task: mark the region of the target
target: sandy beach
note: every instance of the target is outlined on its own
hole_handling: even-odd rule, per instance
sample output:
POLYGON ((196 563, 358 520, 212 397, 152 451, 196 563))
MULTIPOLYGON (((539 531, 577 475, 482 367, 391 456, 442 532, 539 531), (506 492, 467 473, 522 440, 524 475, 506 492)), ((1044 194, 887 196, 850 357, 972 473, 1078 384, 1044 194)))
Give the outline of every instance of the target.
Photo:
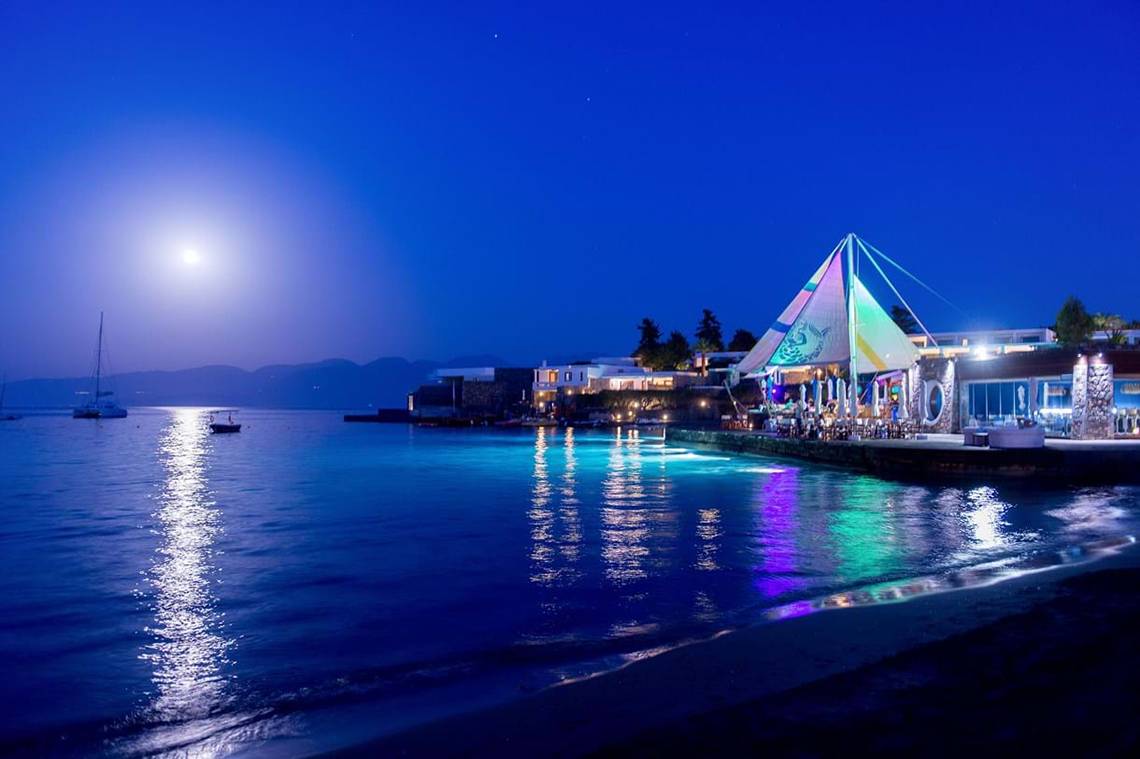
POLYGON ((1053 752, 1062 747, 1103 754, 1119 754, 1137 745, 1134 637, 1140 628, 1135 598, 1140 586, 1140 552, 1132 547, 1099 560, 1031 573, 989 586, 918 597, 907 602, 829 611, 741 630, 635 662, 619 671, 550 689, 506 706, 443 720, 354 749, 347 754, 484 756, 495 755, 553 756, 770 753, 815 756, 849 750, 940 754, 967 749, 981 753, 1033 749, 1053 752))

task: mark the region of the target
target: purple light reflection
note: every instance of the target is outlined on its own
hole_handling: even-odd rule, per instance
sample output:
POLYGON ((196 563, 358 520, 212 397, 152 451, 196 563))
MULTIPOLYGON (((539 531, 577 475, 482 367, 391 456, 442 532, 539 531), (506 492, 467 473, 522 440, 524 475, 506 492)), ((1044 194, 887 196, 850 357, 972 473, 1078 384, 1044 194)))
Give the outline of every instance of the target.
POLYGON ((759 565, 753 568, 756 578, 753 584, 763 596, 770 599, 778 598, 806 587, 806 581, 796 576, 798 554, 796 544, 796 533, 798 525, 799 470, 793 467, 765 475, 755 498, 757 505, 757 529, 761 555, 759 565))

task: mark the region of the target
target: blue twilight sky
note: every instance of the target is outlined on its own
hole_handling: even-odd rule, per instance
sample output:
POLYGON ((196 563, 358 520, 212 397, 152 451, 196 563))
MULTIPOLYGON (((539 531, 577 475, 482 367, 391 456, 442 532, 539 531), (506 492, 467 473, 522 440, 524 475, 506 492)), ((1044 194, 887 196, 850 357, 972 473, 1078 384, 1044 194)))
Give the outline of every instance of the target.
MULTIPOLYGON (((911 287, 903 290, 932 329, 1049 324, 1065 294, 1078 293, 1090 307, 1140 318, 1140 5, 1131 1, 1054 3, 557 3, 225 3, 3 3, 0 10, 0 365, 12 378, 87 372, 99 309, 106 310, 114 369, 178 368, 209 363, 255 366, 326 358, 431 357, 490 352, 518 362, 579 352, 628 352, 642 315, 691 333, 702 307, 714 308, 729 333, 740 325, 761 333, 843 233, 855 230, 934 285, 969 314, 966 318, 911 287)), ((885 305, 892 300, 883 285, 869 282, 885 305)))

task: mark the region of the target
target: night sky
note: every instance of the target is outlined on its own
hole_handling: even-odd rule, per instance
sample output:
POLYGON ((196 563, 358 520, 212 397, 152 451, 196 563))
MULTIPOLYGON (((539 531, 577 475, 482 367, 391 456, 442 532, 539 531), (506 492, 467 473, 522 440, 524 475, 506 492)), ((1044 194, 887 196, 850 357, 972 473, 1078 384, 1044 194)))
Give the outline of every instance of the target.
MULTIPOLYGON (((716 310, 728 333, 740 325, 762 333, 840 237, 853 230, 905 264, 969 313, 967 318, 913 287, 903 289, 932 329, 1048 324, 1070 291, 1091 308, 1140 319, 1140 4, 1108 3, 947 3, 617 4, 341 3, 226 6, 6 3, 0 8, 0 365, 11 377, 81 375, 89 369, 99 309, 105 310, 115 371, 227 363, 246 367, 338 357, 364 362, 385 354, 427 359, 488 352, 515 361, 631 351, 643 315, 692 334, 702 306, 716 310)), ((886 306, 893 299, 871 278, 867 284, 886 306)))

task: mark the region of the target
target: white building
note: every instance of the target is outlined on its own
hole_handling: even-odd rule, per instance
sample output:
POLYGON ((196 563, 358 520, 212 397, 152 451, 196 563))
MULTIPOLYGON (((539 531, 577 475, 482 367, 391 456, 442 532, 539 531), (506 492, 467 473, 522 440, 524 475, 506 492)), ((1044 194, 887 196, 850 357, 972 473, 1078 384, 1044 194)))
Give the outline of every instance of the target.
POLYGON ((1055 334, 1051 328, 1042 327, 1038 328, 1026 328, 960 331, 931 333, 930 337, 924 334, 912 334, 907 336, 921 349, 938 346, 944 348, 967 348, 983 346, 1034 345, 1052 345, 1056 343, 1055 334))
MULTIPOLYGON (((1025 328, 936 332, 928 336, 924 334, 912 334, 907 337, 919 347, 920 356, 953 356, 970 355, 982 357, 1034 350, 1040 348, 1058 347, 1055 331, 1047 327, 1034 328, 1025 328)), ((1120 333, 1122 346, 1140 346, 1140 329, 1122 329, 1120 333)), ((1092 334, 1090 341, 1108 343, 1112 336, 1108 331, 1097 331, 1092 334)))
POLYGON ((533 395, 535 408, 546 410, 560 398, 580 394, 592 394, 608 390, 623 391, 670 390, 696 382, 699 376, 693 372, 655 372, 639 366, 634 357, 600 357, 590 361, 552 366, 544 364, 534 370, 533 395))
MULTIPOLYGON (((1119 331, 1121 338, 1121 345, 1132 346, 1140 346, 1140 329, 1123 329, 1119 331)), ((1112 335, 1107 331, 1098 331, 1093 333, 1092 339, 1095 341, 1106 342, 1110 342, 1112 335)))

